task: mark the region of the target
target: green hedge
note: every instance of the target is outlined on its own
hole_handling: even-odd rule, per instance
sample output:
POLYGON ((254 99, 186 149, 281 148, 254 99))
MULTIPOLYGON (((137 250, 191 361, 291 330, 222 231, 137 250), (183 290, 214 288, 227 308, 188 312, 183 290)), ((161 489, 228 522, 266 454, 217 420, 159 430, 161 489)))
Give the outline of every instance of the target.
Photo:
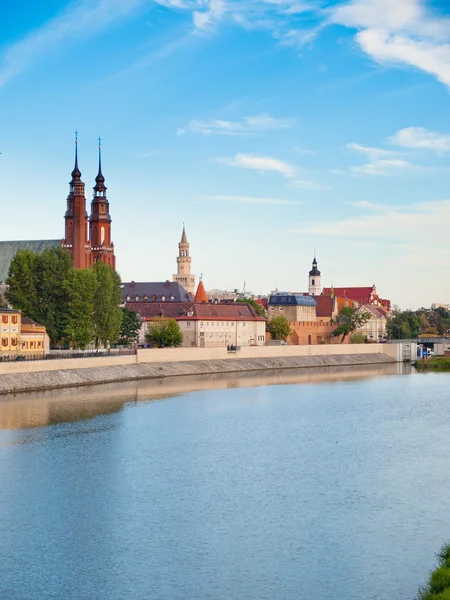
POLYGON ((434 357, 426 359, 426 363, 423 359, 416 361, 415 365, 417 369, 422 370, 426 369, 431 370, 445 371, 450 370, 450 357, 434 357))

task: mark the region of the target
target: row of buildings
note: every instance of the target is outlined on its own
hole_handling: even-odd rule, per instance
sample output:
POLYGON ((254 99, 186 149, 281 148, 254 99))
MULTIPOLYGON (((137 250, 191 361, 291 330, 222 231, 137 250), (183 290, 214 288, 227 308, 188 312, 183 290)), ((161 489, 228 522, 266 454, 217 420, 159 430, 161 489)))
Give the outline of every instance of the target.
MULTIPOLYGON (((196 279, 191 270, 190 246, 184 225, 178 246, 177 273, 172 276, 172 281, 158 282, 129 282, 122 285, 123 303, 138 313, 142 323, 139 342, 144 344, 148 323, 157 317, 176 318, 183 334, 183 346, 199 347, 263 345, 267 343, 266 322, 281 314, 290 322, 291 332, 288 341, 293 344, 315 344, 336 342, 332 335, 335 326, 333 321, 345 305, 370 313, 370 318, 362 330, 369 341, 379 341, 385 337, 386 321, 390 313, 390 302, 379 297, 375 286, 360 288, 347 287, 335 288, 322 288, 320 271, 315 256, 308 277, 308 290, 304 292, 281 292, 277 290, 268 296, 254 298, 266 311, 265 318, 249 304, 240 302, 237 290, 231 293, 214 290, 206 293, 202 280, 196 288, 196 279)), ((76 133, 75 142, 75 163, 71 175, 66 203, 64 235, 62 239, 44 240, 0 241, 0 285, 5 281, 11 261, 18 249, 30 249, 41 253, 45 248, 60 247, 71 253, 74 268, 82 270, 101 260, 115 269, 116 263, 114 244, 112 240, 110 207, 103 173, 100 138, 98 146, 98 167, 89 214, 86 209, 85 187, 78 164, 78 137, 76 133)), ((30 352, 43 352, 48 345, 44 328, 16 311, 9 313, 3 310, 0 349, 0 355, 30 352)))

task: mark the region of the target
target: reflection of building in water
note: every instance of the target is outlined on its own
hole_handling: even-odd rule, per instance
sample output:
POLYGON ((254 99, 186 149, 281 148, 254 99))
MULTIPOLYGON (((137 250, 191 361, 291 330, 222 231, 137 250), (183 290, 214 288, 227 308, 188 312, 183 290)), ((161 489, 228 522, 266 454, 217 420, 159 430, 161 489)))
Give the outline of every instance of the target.
POLYGON ((367 365, 348 367, 323 367, 236 373, 175 377, 144 381, 109 384, 89 387, 2 396, 0 402, 0 429, 20 430, 91 419, 102 415, 118 413, 130 402, 144 402, 164 399, 201 390, 254 387, 270 385, 335 382, 371 378, 387 375, 401 374, 410 372, 412 366, 399 363, 367 365))

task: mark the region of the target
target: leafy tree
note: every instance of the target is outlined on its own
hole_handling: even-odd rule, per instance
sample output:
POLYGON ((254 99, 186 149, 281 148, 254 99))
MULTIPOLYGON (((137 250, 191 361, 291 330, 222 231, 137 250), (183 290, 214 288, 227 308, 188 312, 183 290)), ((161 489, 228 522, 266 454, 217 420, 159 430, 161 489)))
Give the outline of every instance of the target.
POLYGON ((266 326, 266 330, 270 333, 272 339, 277 340, 284 340, 291 334, 291 329, 288 320, 283 316, 277 316, 272 319, 268 322, 266 326))
POLYGON ((98 347, 100 343, 105 347, 109 343, 116 341, 119 335, 121 326, 123 312, 120 306, 122 300, 120 276, 107 265, 101 261, 95 264, 93 268, 98 282, 94 300, 93 326, 95 346, 98 347))
POLYGON ((337 326, 333 333, 334 337, 342 336, 340 342, 343 343, 346 337, 356 330, 362 328, 366 322, 370 320, 371 316, 369 313, 363 310, 351 307, 343 307, 334 321, 337 326))
POLYGON ((149 324, 146 336, 148 342, 157 346, 162 347, 172 346, 176 347, 180 346, 183 340, 183 335, 176 320, 172 319, 167 319, 163 317, 157 317, 149 324))
POLYGON ((246 297, 235 300, 238 302, 241 302, 250 304, 262 317, 266 317, 266 312, 263 306, 256 302, 254 299, 250 298, 244 298, 246 297))
POLYGON ((119 344, 128 346, 137 341, 139 335, 140 325, 140 321, 137 313, 125 306, 121 309, 122 311, 122 321, 118 341, 119 344))
POLYGON ((56 345, 62 343, 67 322, 67 314, 68 298, 65 283, 73 269, 71 255, 59 248, 51 248, 43 251, 38 257, 36 262, 37 270, 37 307, 36 320, 45 325, 48 334, 52 345, 56 345))
POLYGON ((6 298, 13 307, 20 310, 29 317, 37 320, 38 313, 37 270, 38 254, 30 250, 18 250, 10 265, 8 275, 6 282, 9 287, 6 293, 6 298))
POLYGON ((389 339, 413 339, 417 338, 420 332, 421 325, 421 321, 417 314, 410 310, 406 311, 400 311, 387 320, 387 334, 389 339))
POLYGON ((95 295, 98 287, 98 283, 95 271, 92 269, 86 269, 82 270, 72 270, 69 274, 69 276, 65 283, 65 289, 68 297, 67 314, 67 321, 65 329, 65 337, 70 347, 84 350, 88 344, 92 341, 94 332, 94 305, 95 295))

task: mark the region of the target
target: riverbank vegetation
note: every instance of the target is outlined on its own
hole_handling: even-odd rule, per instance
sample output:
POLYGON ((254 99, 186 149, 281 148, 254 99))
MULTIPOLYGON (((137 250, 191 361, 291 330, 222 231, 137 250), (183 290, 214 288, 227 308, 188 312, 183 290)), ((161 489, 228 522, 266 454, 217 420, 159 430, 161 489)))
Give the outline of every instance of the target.
POLYGON ((428 582, 424 587, 419 588, 419 591, 416 597, 416 600, 450 600, 450 544, 445 544, 437 555, 438 561, 438 566, 435 570, 431 572, 428 582))
POLYGON ((392 316, 388 319, 387 326, 388 339, 415 339, 420 335, 433 337, 447 335, 450 330, 450 312, 443 307, 432 309, 422 308, 416 311, 407 310, 402 311, 394 307, 392 316))
POLYGON ((418 360, 415 362, 416 369, 423 371, 423 370, 444 371, 450 371, 450 357, 435 356, 430 358, 418 360))

